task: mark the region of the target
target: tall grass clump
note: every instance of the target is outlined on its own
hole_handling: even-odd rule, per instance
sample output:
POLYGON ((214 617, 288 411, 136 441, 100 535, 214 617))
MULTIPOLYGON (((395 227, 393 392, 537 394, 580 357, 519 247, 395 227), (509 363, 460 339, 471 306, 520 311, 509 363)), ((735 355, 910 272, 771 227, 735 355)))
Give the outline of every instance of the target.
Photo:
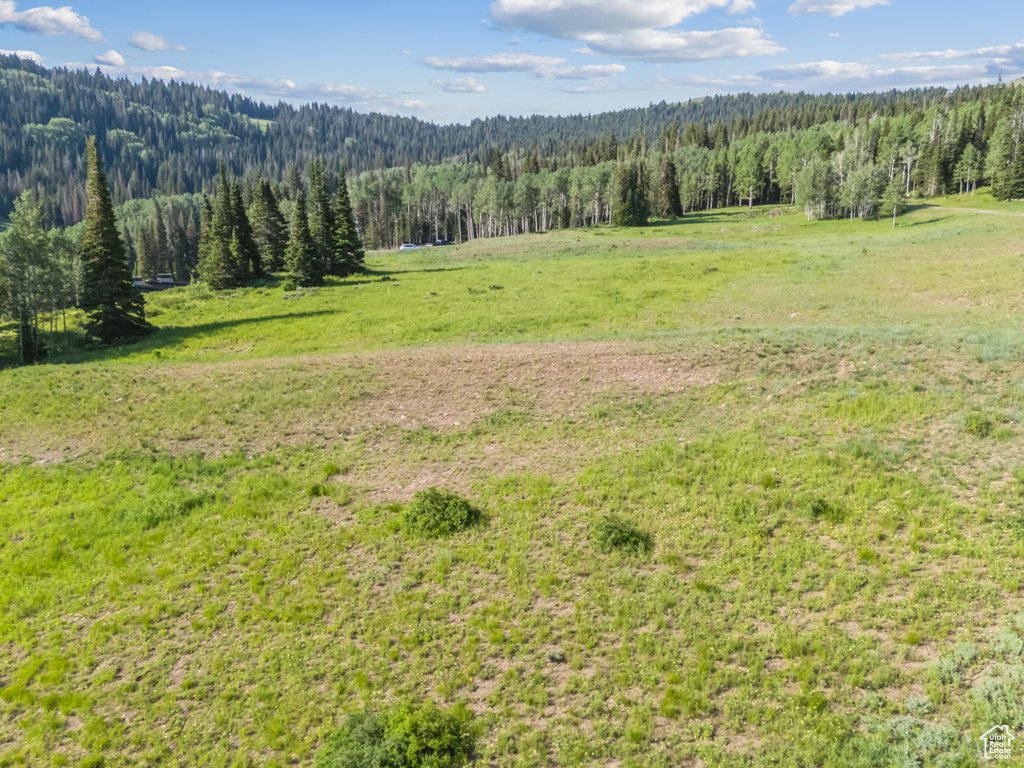
POLYGON ((426 538, 435 538, 452 536, 478 523, 482 517, 479 510, 473 507, 468 500, 450 491, 436 488, 430 488, 416 493, 411 502, 404 510, 400 519, 401 528, 411 535, 426 538))
POLYGON ((169 523, 186 517, 214 501, 214 495, 208 492, 192 492, 178 488, 163 491, 141 499, 136 503, 126 507, 122 512, 122 518, 128 525, 137 525, 144 530, 150 530, 164 523, 169 523))
POLYGON ((647 555, 653 550, 653 538, 651 534, 641 530, 630 522, 613 515, 605 515, 593 525, 593 534, 597 549, 606 554, 615 551, 638 555, 647 555))
POLYGON ((993 421, 985 415, 976 413, 966 415, 964 427, 967 433, 980 437, 987 437, 992 433, 994 426, 993 421))
POLYGON ((332 734, 316 756, 315 768, 459 768, 466 765, 472 755, 474 743, 471 712, 461 704, 449 709, 441 709, 430 703, 415 709, 407 705, 381 714, 366 712, 350 716, 342 727, 332 734))

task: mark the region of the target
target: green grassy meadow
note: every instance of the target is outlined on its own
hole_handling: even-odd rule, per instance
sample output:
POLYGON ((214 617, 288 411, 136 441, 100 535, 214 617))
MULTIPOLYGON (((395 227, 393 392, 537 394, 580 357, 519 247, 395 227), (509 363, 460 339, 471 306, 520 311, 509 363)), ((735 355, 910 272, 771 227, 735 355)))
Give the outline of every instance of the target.
MULTIPOLYGON (((367 274, 292 293, 277 284, 216 294, 197 286, 147 296, 147 314, 162 330, 131 348, 68 355, 51 365, 0 370, 0 766, 313 766, 316 751, 349 714, 409 702, 463 703, 476 714, 477 766, 792 766, 981 766, 982 733, 999 724, 1024 737, 1024 207, 978 196, 919 205, 898 220, 809 222, 794 208, 714 211, 634 230, 570 230, 409 252, 369 254, 367 274), (423 540, 401 529, 402 513, 414 492, 433 486, 453 489, 480 507, 483 522, 450 538, 423 540), (631 522, 653 538, 651 552, 603 552, 594 531, 607 513, 631 522)), ((14 350, 10 327, 0 329, 0 356, 14 350)))

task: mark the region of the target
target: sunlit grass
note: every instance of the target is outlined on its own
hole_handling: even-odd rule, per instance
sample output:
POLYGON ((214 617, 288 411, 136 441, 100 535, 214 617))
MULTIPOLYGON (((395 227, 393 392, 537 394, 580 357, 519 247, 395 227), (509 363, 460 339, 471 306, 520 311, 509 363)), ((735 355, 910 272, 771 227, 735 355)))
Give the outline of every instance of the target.
MULTIPOLYGON (((635 232, 590 229, 370 258, 372 274, 294 296, 272 284, 219 296, 194 288, 157 295, 148 304, 165 329, 139 346, 0 373, 0 762, 13 765, 305 765, 348 713, 428 700, 471 707, 482 724, 478 764, 508 766, 629 766, 978 765, 981 734, 997 723, 1024 729, 1024 574, 1024 363, 1018 315, 1023 219, 943 210, 954 198, 899 221, 807 223, 799 213, 726 211, 635 232), (419 390, 446 391, 467 367, 509 366, 500 342, 614 340, 628 370, 704 371, 703 379, 597 386, 584 368, 571 380, 552 378, 561 362, 548 358, 465 392, 484 405, 437 422, 414 417, 419 390), (401 529, 409 491, 450 483, 482 513, 480 522, 446 538, 428 539, 401 529), (605 546, 597 532, 610 516, 635 533, 640 547, 605 546), (458 345, 483 343, 494 356, 461 360, 458 345), (411 370, 423 378, 396 390, 394 377, 411 370), (405 353, 423 368, 402 368, 405 353)), ((591 346, 533 346, 583 358, 591 346)))

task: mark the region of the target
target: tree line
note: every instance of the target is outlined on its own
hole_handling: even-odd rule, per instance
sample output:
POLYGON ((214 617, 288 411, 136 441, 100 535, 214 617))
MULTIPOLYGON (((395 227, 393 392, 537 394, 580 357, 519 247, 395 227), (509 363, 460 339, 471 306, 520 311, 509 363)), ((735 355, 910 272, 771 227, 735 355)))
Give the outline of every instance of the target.
POLYGON ((672 123, 650 140, 643 128, 623 143, 613 133, 586 149, 582 157, 548 157, 535 150, 493 151, 488 163, 457 162, 365 171, 351 179, 356 222, 369 248, 390 248, 402 242, 445 238, 453 241, 597 224, 640 224, 650 215, 669 217, 738 204, 798 204, 810 219, 840 217, 865 218, 900 207, 907 197, 973 193, 979 185, 989 184, 998 199, 1024 198, 1024 88, 987 88, 985 98, 938 104, 924 110, 893 117, 828 122, 800 129, 737 135, 722 124, 672 123))
POLYGON ((95 136, 115 205, 162 196, 171 197, 216 192, 221 161, 236 176, 252 175, 293 187, 308 157, 322 157, 327 168, 345 167, 355 173, 438 163, 488 164, 493 148, 533 152, 573 165, 585 164, 588 151, 593 155, 610 134, 631 135, 642 122, 653 136, 671 124, 711 126, 734 140, 754 134, 796 130, 831 122, 853 124, 866 120, 919 113, 937 105, 985 100, 985 89, 926 89, 869 94, 744 94, 706 98, 591 115, 513 117, 500 115, 462 125, 438 125, 417 119, 377 114, 360 114, 350 109, 316 104, 295 107, 285 104, 269 105, 245 97, 187 83, 111 78, 98 72, 50 69, 10 56, 0 55, 0 125, 0 217, 8 214, 21 191, 34 191, 49 225, 71 225, 83 220, 85 201, 86 136, 95 136))
POLYGON ((297 286, 320 285, 327 275, 345 276, 363 269, 364 250, 356 227, 345 182, 334 189, 319 157, 309 163, 309 194, 301 184, 292 199, 262 178, 247 179, 248 205, 238 180, 231 179, 222 164, 216 196, 200 195, 142 201, 115 212, 94 139, 88 142, 88 192, 84 223, 70 228, 46 228, 41 204, 30 190, 22 193, 15 202, 7 231, 0 235, 0 315, 16 322, 18 361, 26 363, 44 360, 49 352, 69 348, 76 334, 68 334, 68 314, 74 314, 88 344, 107 345, 136 340, 152 329, 145 320, 143 296, 133 284, 135 275, 149 279, 162 272, 188 282, 196 278, 214 290, 244 286, 273 272, 283 273, 297 286), (282 214, 281 199, 290 203, 291 217, 282 214))
POLYGON ((56 347, 59 333, 67 346, 67 313, 72 307, 81 314, 80 323, 86 342, 103 346, 133 342, 149 333, 153 327, 146 321, 143 297, 134 287, 126 251, 117 226, 108 185, 94 140, 87 143, 88 179, 84 222, 77 239, 60 230, 45 231, 39 202, 31 192, 23 192, 16 202, 8 230, 0 236, 0 314, 14 319, 17 330, 17 354, 20 363, 36 362, 46 357, 49 348, 56 347))

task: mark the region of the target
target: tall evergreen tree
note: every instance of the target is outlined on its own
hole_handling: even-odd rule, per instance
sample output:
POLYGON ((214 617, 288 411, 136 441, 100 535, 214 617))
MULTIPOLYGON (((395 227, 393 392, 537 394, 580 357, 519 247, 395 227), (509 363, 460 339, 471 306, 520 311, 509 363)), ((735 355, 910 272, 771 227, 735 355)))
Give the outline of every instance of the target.
POLYGON ((154 279, 159 270, 157 262, 157 255, 152 230, 148 227, 141 227, 138 233, 137 256, 138 274, 146 280, 154 279))
POLYGON ((650 213, 649 192, 646 165, 640 158, 633 157, 619 165, 615 177, 615 203, 612 220, 614 226, 643 226, 647 224, 650 213))
POLYGON ((201 222, 198 271, 200 280, 212 289, 217 290, 234 287, 236 279, 236 272, 230 246, 229 234, 225 234, 222 228, 218 228, 217 213, 205 195, 201 222))
POLYGON ((122 236, 125 247, 126 257, 133 275, 140 275, 137 257, 137 252, 129 230, 126 226, 122 231, 122 236))
POLYGON ((133 287, 132 278, 123 243, 118 232, 108 186, 97 150, 95 137, 87 140, 88 169, 85 223, 82 239, 83 283, 82 306, 89 314, 84 328, 87 338, 104 345, 135 341, 151 331, 152 327, 145 319, 144 301, 141 293, 133 287))
POLYGON ((321 284, 323 280, 322 264, 318 256, 315 245, 310 234, 304 195, 300 191, 297 197, 295 211, 293 216, 290 239, 287 254, 287 267, 290 275, 298 285, 307 287, 321 284))
POLYGON ((233 218, 235 226, 235 233, 238 243, 238 252, 236 261, 239 266, 239 279, 244 281, 249 275, 258 278, 263 276, 264 272, 258 247, 255 240, 248 215, 245 210, 239 185, 236 180, 232 186, 231 194, 232 198, 233 218))
POLYGON ((153 250, 153 259, 157 272, 166 273, 171 271, 171 262, 168 244, 167 232, 158 199, 153 197, 153 212, 151 220, 151 243, 153 250))
MULTIPOLYGON (((655 209, 658 216, 673 218, 680 218, 683 214, 679 192, 679 186, 676 167, 670 156, 666 155, 662 161, 658 184, 656 192, 655 209)), ((671 133, 666 137, 662 137, 663 141, 674 142, 675 136, 671 133)))
POLYGON ((335 254, 334 239, 336 224, 322 162, 318 157, 311 160, 309 172, 310 184, 310 192, 308 200, 308 216, 310 235, 313 240, 317 255, 321 262, 322 274, 340 274, 341 266, 335 254))
POLYGON ((358 233, 349 195, 344 164, 340 168, 335 208, 336 212, 335 253, 337 257, 340 275, 352 274, 363 269, 364 265, 364 249, 362 241, 358 233))
POLYGON ((255 186, 251 211, 251 219, 254 237, 260 255, 261 265, 267 270, 276 272, 284 268, 288 239, 288 228, 275 196, 268 181, 260 179, 255 186))

